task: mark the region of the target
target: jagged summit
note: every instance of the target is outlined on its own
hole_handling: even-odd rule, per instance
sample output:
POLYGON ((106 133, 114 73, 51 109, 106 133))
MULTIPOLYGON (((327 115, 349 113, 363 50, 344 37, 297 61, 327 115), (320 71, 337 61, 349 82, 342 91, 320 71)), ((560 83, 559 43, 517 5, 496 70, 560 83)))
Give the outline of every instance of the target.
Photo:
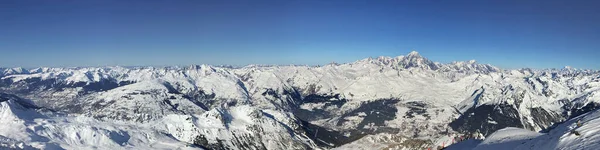
POLYGON ((369 57, 365 59, 354 62, 353 64, 374 64, 382 66, 385 66, 397 69, 412 69, 429 70, 447 72, 457 72, 470 74, 475 73, 487 73, 500 71, 502 70, 492 65, 486 64, 478 64, 475 60, 463 61, 457 61, 445 64, 440 63, 432 61, 425 57, 421 55, 416 51, 411 51, 410 53, 392 58, 393 57, 381 56, 374 58, 369 57))
POLYGON ((418 68, 425 69, 436 70, 440 67, 437 64, 430 60, 422 56, 417 52, 416 51, 412 51, 405 57, 401 60, 400 61, 398 65, 402 68, 408 69, 409 68, 418 68))
POLYGON ((564 70, 569 70, 567 71, 577 70, 577 69, 570 66, 565 66, 561 69, 564 70))
POLYGON ((417 68, 429 70, 436 70, 440 67, 435 62, 431 61, 426 58, 422 56, 417 52, 413 51, 408 54, 395 57, 394 58, 385 56, 380 56, 376 58, 375 59, 371 57, 354 62, 354 64, 368 63, 372 63, 380 65, 387 66, 394 68, 403 69, 417 68))
POLYGON ((218 70, 218 69, 210 65, 203 64, 201 65, 192 65, 189 67, 185 69, 192 72, 198 72, 205 75, 208 74, 212 74, 210 73, 217 72, 218 70))
POLYGON ((414 51, 412 51, 405 56, 410 57, 423 57, 418 53, 420 52, 414 51))
POLYGON ((214 69, 211 65, 203 64, 199 65, 195 64, 191 65, 186 69, 192 70, 205 69, 210 69, 210 70, 214 69))
POLYGON ((199 65, 194 64, 192 65, 191 65, 187 68, 190 70, 196 70, 201 68, 201 66, 199 65))

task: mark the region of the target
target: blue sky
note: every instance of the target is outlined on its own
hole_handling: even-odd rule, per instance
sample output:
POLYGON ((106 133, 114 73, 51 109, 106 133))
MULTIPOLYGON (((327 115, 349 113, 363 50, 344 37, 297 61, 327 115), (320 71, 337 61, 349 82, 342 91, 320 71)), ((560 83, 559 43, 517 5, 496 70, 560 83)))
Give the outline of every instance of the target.
POLYGON ((330 62, 350 62, 368 57, 405 55, 414 49, 433 61, 446 62, 474 59, 481 63, 488 63, 504 68, 560 68, 567 65, 577 68, 600 69, 600 2, 591 0, 577 1, 530 1, 526 0, 488 1, 398 1, 337 0, 323 1, 298 0, 246 1, 197 0, 168 1, 162 0, 135 1, 109 0, 62 0, 58 1, 36 0, 2 0, 0 4, 0 67, 29 67, 48 66, 52 67, 117 65, 126 66, 156 65, 223 64, 237 65, 256 64, 326 64, 330 62))

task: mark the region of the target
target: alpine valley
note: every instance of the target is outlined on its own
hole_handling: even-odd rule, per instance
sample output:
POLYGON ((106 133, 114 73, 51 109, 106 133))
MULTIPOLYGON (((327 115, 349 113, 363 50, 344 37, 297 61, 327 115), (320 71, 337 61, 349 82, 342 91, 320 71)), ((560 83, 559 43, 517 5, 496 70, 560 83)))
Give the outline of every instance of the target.
POLYGON ((567 125, 571 125, 575 119, 587 117, 589 122, 600 122, 596 108, 600 107, 600 71, 567 68, 559 69, 524 69, 506 70, 473 61, 454 62, 445 64, 431 61, 414 51, 405 56, 369 58, 346 64, 330 64, 322 66, 275 66, 253 65, 238 68, 203 65, 194 65, 187 67, 92 67, 70 68, 0 68, 0 149, 271 149, 427 149, 450 145, 456 135, 478 134, 488 138, 484 140, 466 141, 473 143, 471 148, 494 149, 542 149, 576 148, 580 143, 600 143, 598 126, 584 125, 583 135, 577 136, 568 134, 567 125), (555 137, 553 145, 525 142, 521 145, 501 137, 509 131, 526 132, 541 139, 555 137))

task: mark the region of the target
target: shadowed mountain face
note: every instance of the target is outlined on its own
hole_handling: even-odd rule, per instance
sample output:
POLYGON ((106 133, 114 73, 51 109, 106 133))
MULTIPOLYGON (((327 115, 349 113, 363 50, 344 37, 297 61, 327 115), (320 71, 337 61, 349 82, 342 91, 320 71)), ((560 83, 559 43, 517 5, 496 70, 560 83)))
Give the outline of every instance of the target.
POLYGON ((10 100, 12 100, 21 106, 27 109, 37 109, 41 107, 36 106, 34 103, 29 100, 23 99, 15 95, 11 94, 4 93, 0 93, 0 102, 4 102, 10 100))
POLYGON ((502 129, 508 127, 523 127, 523 123, 521 121, 519 117, 519 113, 516 109, 509 105, 502 105, 494 106, 488 105, 485 105, 470 109, 457 119, 449 124, 454 130, 465 133, 473 133, 477 131, 481 132, 485 135, 489 135, 499 129, 502 129))
MULTIPOLYGON (((444 64, 431 61, 415 52, 405 56, 370 58, 347 64, 332 64, 320 67, 298 66, 250 66, 239 68, 227 68, 197 65, 186 68, 171 67, 163 68, 144 67, 132 68, 114 67, 92 68, 42 68, 30 70, 14 69, 0 71, 0 92, 7 93, 0 96, 14 99, 31 100, 31 108, 38 106, 102 122, 101 124, 117 121, 131 123, 133 127, 156 123, 163 126, 145 130, 164 134, 156 135, 153 139, 164 138, 184 143, 194 143, 198 146, 213 149, 251 148, 264 149, 282 148, 289 143, 297 148, 331 148, 360 143, 387 143, 386 147, 424 148, 451 134, 464 134, 478 132, 487 135, 506 127, 520 127, 535 131, 549 130, 557 123, 590 111, 599 107, 600 72, 584 70, 535 70, 529 69, 503 70, 473 61, 444 64), (181 125, 164 124, 165 122, 174 122, 181 125), (405 141, 417 142, 400 144, 405 141)), ((124 127, 118 136, 107 137, 121 142, 135 137, 136 130, 126 131, 124 127)), ((152 139, 137 139, 146 142, 152 139)))

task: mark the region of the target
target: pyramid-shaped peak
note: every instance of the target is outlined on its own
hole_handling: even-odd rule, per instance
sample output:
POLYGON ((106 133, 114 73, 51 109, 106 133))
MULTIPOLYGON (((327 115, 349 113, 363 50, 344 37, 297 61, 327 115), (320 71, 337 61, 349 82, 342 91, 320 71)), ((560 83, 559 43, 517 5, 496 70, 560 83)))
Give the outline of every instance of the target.
POLYGON ((420 52, 415 51, 411 51, 407 56, 411 57, 412 56, 422 56, 418 53, 420 52))
POLYGON ((411 51, 409 54, 404 57, 400 59, 398 65, 402 68, 407 68, 405 69, 412 68, 418 68, 427 69, 436 70, 440 67, 437 64, 431 61, 426 58, 422 57, 417 51, 411 51))
POLYGON ((411 51, 411 52, 404 56, 403 55, 404 59, 407 59, 412 61, 419 60, 427 60, 427 58, 426 58, 419 53, 420 52, 415 51, 411 51))

